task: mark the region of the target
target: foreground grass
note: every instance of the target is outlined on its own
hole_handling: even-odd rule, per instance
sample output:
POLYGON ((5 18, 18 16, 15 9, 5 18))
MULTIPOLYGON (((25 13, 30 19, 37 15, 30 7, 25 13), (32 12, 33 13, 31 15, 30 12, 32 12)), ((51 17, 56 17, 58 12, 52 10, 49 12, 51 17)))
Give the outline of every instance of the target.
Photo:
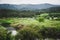
POLYGON ((5 22, 6 23, 11 23, 11 26, 15 26, 19 24, 26 26, 39 26, 42 27, 40 26, 51 27, 59 27, 60 25, 60 21, 55 20, 51 20, 45 19, 44 22, 40 22, 33 18, 4 18, 6 19, 2 18, 4 19, 0 19, 0 24, 5 22))
MULTIPOLYGON (((51 20, 45 19, 44 21, 40 22, 37 20, 33 18, 2 18, 4 19, 0 19, 0 24, 5 23, 10 23, 10 26, 8 27, 13 27, 19 30, 17 30, 18 34, 16 36, 16 40, 22 39, 22 40, 26 39, 27 40, 29 39, 30 40, 31 37, 31 40, 34 39, 38 39, 42 38, 40 39, 47 38, 60 38, 60 21, 55 20, 51 20)), ((3 34, 2 33, 2 35, 3 35, 3 34)), ((9 38, 10 38, 10 37, 9 36, 9 38)))

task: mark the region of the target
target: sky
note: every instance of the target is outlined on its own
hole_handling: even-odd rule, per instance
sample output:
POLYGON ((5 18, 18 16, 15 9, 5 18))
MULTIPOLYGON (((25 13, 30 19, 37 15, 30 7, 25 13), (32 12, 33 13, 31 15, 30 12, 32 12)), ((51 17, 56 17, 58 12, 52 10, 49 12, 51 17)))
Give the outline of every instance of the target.
POLYGON ((56 4, 60 5, 60 0, 0 0, 0 4, 41 4, 45 3, 56 4))

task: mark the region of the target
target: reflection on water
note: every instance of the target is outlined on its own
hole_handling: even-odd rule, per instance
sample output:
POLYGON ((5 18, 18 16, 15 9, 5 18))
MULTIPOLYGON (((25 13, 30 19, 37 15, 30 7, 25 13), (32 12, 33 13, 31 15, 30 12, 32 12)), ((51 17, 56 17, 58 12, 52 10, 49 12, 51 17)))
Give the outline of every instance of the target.
POLYGON ((44 39, 36 39, 39 40, 60 40, 60 39, 57 39, 48 38, 44 39))
POLYGON ((13 36, 17 34, 17 31, 16 30, 12 30, 12 34, 13 36))
POLYGON ((60 39, 53 39, 49 38, 51 39, 47 38, 44 40, 60 40, 60 39))
POLYGON ((16 29, 12 27, 6 27, 9 33, 10 31, 11 33, 11 35, 15 36, 17 33, 16 29))

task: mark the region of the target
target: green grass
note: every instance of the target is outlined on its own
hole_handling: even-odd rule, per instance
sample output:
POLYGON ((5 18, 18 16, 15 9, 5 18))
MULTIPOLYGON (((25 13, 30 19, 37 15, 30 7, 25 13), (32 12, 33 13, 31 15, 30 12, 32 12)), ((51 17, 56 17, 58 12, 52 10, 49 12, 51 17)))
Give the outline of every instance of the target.
POLYGON ((21 24, 27 26, 39 26, 42 27, 40 26, 51 27, 59 27, 60 25, 60 21, 52 20, 45 19, 44 22, 40 22, 32 18, 7 18, 3 19, 0 19, 0 23, 6 22, 11 23, 12 26, 17 26, 15 25, 21 24))
MULTIPOLYGON (((18 29, 17 31, 19 34, 17 34, 17 37, 19 37, 20 38, 21 35, 22 35, 22 37, 21 38, 23 38, 24 39, 25 37, 28 37, 28 35, 29 35, 29 37, 33 38, 33 36, 32 35, 34 35, 34 38, 38 36, 38 38, 41 38, 41 39, 45 37, 45 38, 48 37, 48 38, 51 37, 51 38, 54 38, 56 36, 58 38, 59 36, 57 36, 58 35, 58 31, 60 33, 60 21, 57 21, 57 20, 48 20, 48 19, 44 19, 44 21, 40 22, 39 21, 33 18, 5 18, 5 19, 0 19, 0 23, 11 23, 10 26, 18 29), (21 26, 21 25, 24 25, 24 26, 21 26), (23 35, 26 35, 26 36, 23 36, 23 35), (49 36, 48 34, 50 34, 49 36), (45 33, 42 33, 45 32, 45 33), (17 26, 17 25, 19 25, 17 26), (20 26, 18 27, 18 26, 20 26), (21 34, 21 33, 23 33, 21 34), (27 35, 27 34, 29 34, 27 35), (44 34, 45 34, 45 35, 44 34)), ((1 30, 2 30, 2 29, 1 30)), ((59 34, 60 35, 60 34, 59 34)), ((27 39, 27 38, 26 38, 27 39)))

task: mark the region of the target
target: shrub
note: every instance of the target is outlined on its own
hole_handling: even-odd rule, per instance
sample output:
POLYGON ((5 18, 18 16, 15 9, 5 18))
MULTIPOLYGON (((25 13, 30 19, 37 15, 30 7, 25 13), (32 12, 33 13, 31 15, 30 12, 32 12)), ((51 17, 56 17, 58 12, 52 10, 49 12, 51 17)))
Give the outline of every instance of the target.
POLYGON ((40 22, 44 22, 44 17, 37 17, 36 20, 38 20, 40 22))
POLYGON ((43 38, 60 38, 60 27, 59 29, 56 27, 44 27, 42 28, 41 28, 39 32, 40 32, 43 38))
POLYGON ((7 32, 7 31, 4 27, 0 26, 0 40, 6 40, 7 32))
POLYGON ((9 27, 11 23, 9 20, 8 20, 2 19, 4 20, 0 20, 2 26, 7 27, 9 27))
POLYGON ((1 23, 1 25, 5 27, 9 27, 10 25, 10 23, 1 23))
POLYGON ((36 18, 39 22, 44 22, 44 20, 48 18, 48 14, 45 13, 45 14, 38 15, 36 18))
POLYGON ((37 31, 35 29, 28 27, 26 27, 21 30, 19 30, 19 32, 16 36, 16 40, 20 40, 18 39, 25 40, 34 40, 39 39, 39 35, 37 31))

